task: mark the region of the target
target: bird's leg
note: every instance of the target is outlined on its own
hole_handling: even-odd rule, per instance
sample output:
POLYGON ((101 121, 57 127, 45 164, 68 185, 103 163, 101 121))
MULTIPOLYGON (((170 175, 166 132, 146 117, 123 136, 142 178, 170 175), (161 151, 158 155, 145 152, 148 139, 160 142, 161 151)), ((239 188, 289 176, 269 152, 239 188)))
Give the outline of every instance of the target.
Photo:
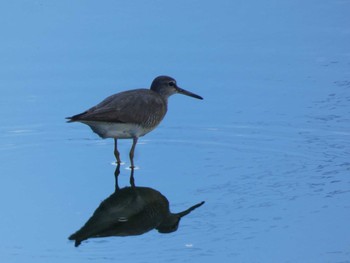
POLYGON ((114 142, 114 154, 116 158, 117 162, 117 164, 120 164, 121 162, 120 158, 120 154, 117 148, 117 140, 115 137, 114 142))
POLYGON ((131 163, 130 169, 131 167, 132 169, 135 168, 133 159, 134 157, 135 146, 136 146, 138 139, 139 138, 135 137, 133 138, 133 142, 129 155, 131 163))
POLYGON ((115 176, 115 192, 119 190, 120 188, 118 183, 118 179, 120 172, 120 163, 117 164, 114 174, 115 176))
POLYGON ((131 168, 130 179, 130 185, 133 187, 135 187, 134 170, 134 168, 131 168))

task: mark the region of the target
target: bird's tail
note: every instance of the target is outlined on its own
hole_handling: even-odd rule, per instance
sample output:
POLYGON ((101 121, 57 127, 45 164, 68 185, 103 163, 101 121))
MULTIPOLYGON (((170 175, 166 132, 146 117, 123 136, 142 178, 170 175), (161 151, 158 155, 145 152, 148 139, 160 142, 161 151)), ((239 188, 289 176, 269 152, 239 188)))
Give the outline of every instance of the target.
POLYGON ((85 112, 69 117, 64 118, 68 120, 67 123, 68 121, 68 123, 77 121, 81 120, 81 118, 86 112, 85 110, 85 112))
POLYGON ((75 247, 78 247, 81 243, 83 241, 87 239, 85 238, 83 238, 79 233, 79 231, 75 233, 68 237, 70 238, 67 239, 75 241, 75 247))
POLYGON ((74 122, 72 118, 74 117, 67 117, 65 118, 67 121, 67 123, 74 122))

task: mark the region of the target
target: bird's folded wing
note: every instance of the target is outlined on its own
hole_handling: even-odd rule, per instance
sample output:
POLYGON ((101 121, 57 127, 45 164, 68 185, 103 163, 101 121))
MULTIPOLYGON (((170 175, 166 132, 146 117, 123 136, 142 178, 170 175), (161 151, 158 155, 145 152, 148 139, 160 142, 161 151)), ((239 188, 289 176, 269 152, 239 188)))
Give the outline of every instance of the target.
POLYGON ((129 195, 122 193, 123 197, 118 194, 113 194, 101 203, 90 218, 81 229, 76 232, 70 236, 70 240, 79 239, 83 240, 93 236, 97 236, 109 229, 115 227, 119 224, 122 224, 128 221, 128 219, 138 214, 143 210, 145 205, 143 199, 133 194, 129 195))
POLYGON ((162 119, 166 111, 166 104, 161 98, 150 93, 150 90, 138 90, 128 91, 116 94, 107 98, 99 104, 93 107, 81 114, 76 115, 71 118, 72 121, 100 121, 109 122, 132 123, 140 124, 151 118, 157 118, 162 119))

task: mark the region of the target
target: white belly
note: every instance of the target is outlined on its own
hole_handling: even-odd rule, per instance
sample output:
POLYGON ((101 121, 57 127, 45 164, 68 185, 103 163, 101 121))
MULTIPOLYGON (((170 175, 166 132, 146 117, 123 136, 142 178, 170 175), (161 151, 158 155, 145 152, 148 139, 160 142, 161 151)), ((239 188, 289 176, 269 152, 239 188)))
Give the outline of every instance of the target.
POLYGON ((83 123, 88 125, 91 129, 101 137, 104 138, 112 138, 125 139, 129 138, 140 137, 146 134, 155 128, 154 126, 152 129, 145 129, 140 126, 135 124, 117 123, 102 122, 88 121, 84 121, 83 123))

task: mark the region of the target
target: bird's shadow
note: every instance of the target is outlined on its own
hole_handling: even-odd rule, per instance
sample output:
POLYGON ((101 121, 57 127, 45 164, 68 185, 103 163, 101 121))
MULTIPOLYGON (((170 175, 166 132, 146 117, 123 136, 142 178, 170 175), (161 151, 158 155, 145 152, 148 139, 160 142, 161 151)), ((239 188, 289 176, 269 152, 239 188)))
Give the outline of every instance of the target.
POLYGON ((99 205, 93 214, 83 226, 76 232, 69 237, 70 240, 74 240, 76 247, 80 245, 82 241, 92 238, 99 238, 113 236, 129 236, 140 235, 154 229, 161 233, 169 233, 177 231, 181 218, 200 206, 205 203, 203 201, 179 213, 171 213, 169 209, 169 203, 166 197, 156 190, 148 187, 141 187, 135 186, 134 169, 130 170, 130 186, 126 187, 120 188, 118 183, 118 179, 120 172, 120 164, 118 164, 114 172, 115 180, 115 191, 99 205))

